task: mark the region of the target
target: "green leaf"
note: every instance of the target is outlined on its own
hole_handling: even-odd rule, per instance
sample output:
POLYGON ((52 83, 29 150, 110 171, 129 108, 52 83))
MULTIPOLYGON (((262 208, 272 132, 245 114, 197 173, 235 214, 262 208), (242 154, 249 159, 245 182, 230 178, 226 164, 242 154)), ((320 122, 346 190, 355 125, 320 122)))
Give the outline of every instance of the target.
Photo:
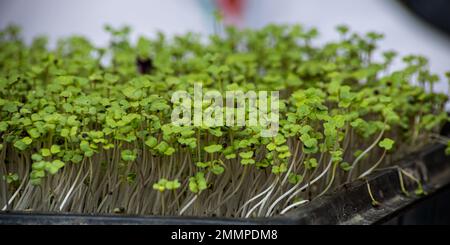
POLYGON ((71 159, 72 162, 75 163, 79 163, 83 160, 83 156, 79 154, 74 154, 72 158, 71 159))
POLYGON ((196 181, 196 178, 192 177, 189 180, 189 190, 194 193, 198 193, 199 191, 198 185, 196 181))
POLYGON ((43 159, 43 157, 39 154, 35 154, 37 153, 33 154, 32 154, 31 158, 32 160, 37 162, 38 161, 42 161, 43 159))
POLYGON ((303 176, 301 175, 296 174, 292 173, 290 173, 288 179, 289 183, 294 184, 294 185, 302 181, 303 180, 303 176))
POLYGON ((189 146, 191 149, 195 149, 197 145, 196 140, 195 138, 179 138, 178 141, 180 144, 189 146))
POLYGON ((276 174, 280 174, 286 172, 287 170, 287 168, 285 164, 282 164, 278 166, 273 166, 272 169, 272 173, 276 174))
POLYGON ((381 141, 380 141, 378 145, 382 148, 388 151, 392 149, 395 142, 391 139, 387 138, 385 138, 381 141))
POLYGON ((253 157, 254 152, 253 151, 249 151, 247 152, 241 152, 240 151, 239 156, 244 159, 249 159, 253 157))
POLYGON ((68 138, 70 133, 70 130, 66 128, 64 128, 63 130, 62 128, 60 135, 65 138, 68 138))
POLYGON ((224 167, 223 167, 219 165, 215 165, 210 169, 213 174, 218 175, 222 174, 224 171, 224 167))
POLYGON ((203 190, 207 189, 207 183, 203 172, 200 172, 196 174, 195 177, 191 177, 189 180, 189 187, 190 191, 194 193, 198 193, 202 191, 203 190))
POLYGON ((127 174, 126 178, 127 182, 131 184, 135 183, 137 175, 136 173, 132 172, 131 172, 127 174))
POLYGON ((309 169, 313 169, 317 168, 318 164, 317 159, 313 158, 310 159, 304 162, 306 168, 309 169))
POLYGON ((34 170, 31 173, 30 177, 33 179, 44 178, 45 176, 45 172, 42 168, 42 170, 36 170, 38 169, 34 170))
POLYGON ((158 191, 163 192, 165 191, 165 185, 161 185, 158 181, 158 183, 154 183, 152 187, 153 189, 158 191))
POLYGON ((280 146, 276 148, 276 151, 280 153, 287 152, 289 152, 289 147, 286 145, 282 145, 284 146, 280 146))
POLYGON ((280 145, 285 143, 286 141, 286 139, 283 135, 279 134, 275 137, 274 141, 276 145, 280 145))
POLYGON ((285 159, 289 158, 292 154, 291 155, 290 151, 285 151, 287 152, 281 153, 277 156, 281 159, 285 159))
POLYGON ((338 151, 330 151, 331 157, 332 162, 334 163, 338 163, 342 161, 343 160, 342 155, 343 157, 343 152, 340 150, 336 150, 338 151))
POLYGON ((47 163, 46 168, 45 168, 47 172, 48 172, 52 175, 56 174, 61 168, 65 166, 64 162, 63 162, 59 160, 55 160, 50 163, 50 162, 47 163))
POLYGON ((119 79, 119 77, 115 75, 108 73, 107 72, 104 76, 105 81, 107 81, 109 83, 116 83, 119 79))
POLYGON ((341 163, 340 164, 340 168, 346 172, 350 171, 352 167, 348 162, 343 162, 341 163))
POLYGON ((1 121, 0 124, 0 132, 3 132, 7 130, 9 125, 8 124, 7 122, 3 121, 1 121))
POLYGON ((137 156, 137 154, 133 151, 129 150, 125 150, 121 152, 121 156, 122 160, 127 161, 132 161, 136 160, 137 156))
POLYGON ((130 99, 137 100, 142 97, 143 93, 141 89, 134 88, 134 87, 129 86, 122 90, 122 91, 125 96, 130 99))
POLYGON ((93 150, 89 150, 89 151, 84 152, 84 156, 88 157, 92 157, 94 155, 94 151, 93 150))
POLYGON ((32 165, 32 169, 35 170, 44 170, 46 165, 46 162, 44 161, 37 161, 39 162, 34 162, 32 165))
POLYGON ((60 94, 61 97, 68 98, 72 96, 72 92, 70 91, 62 91, 60 94))
POLYGON ((222 145, 221 145, 213 144, 215 145, 211 145, 204 147, 204 150, 209 153, 213 153, 218 152, 222 150, 222 145))
POLYGON ((155 148, 155 150, 156 150, 161 153, 167 152, 166 151, 169 147, 168 143, 164 141, 162 141, 162 142, 158 144, 155 148))
POLYGON ((422 187, 423 186, 419 186, 415 191, 415 193, 417 196, 421 196, 426 195, 426 193, 422 187))
POLYGON ((149 137, 145 142, 145 143, 148 147, 152 148, 156 146, 158 142, 156 138, 154 137, 149 137))
POLYGON ((341 35, 344 35, 348 33, 349 29, 349 27, 345 25, 340 25, 336 27, 336 28, 341 35))
POLYGON ((225 158, 229 160, 231 159, 235 159, 237 157, 236 154, 233 153, 225 155, 225 158))
POLYGON ((175 149, 173 147, 169 147, 165 152, 164 150, 164 155, 170 156, 171 155, 175 152, 175 149))
POLYGON ((80 149, 84 152, 92 151, 91 150, 91 149, 88 141, 81 141, 80 145, 80 149))
POLYGON ((201 179, 197 179, 198 187, 199 191, 201 191, 207 189, 207 183, 205 179, 203 178, 201 179))
POLYGON ((276 146, 277 145, 273 143, 269 143, 266 147, 269 151, 271 151, 275 150, 276 146))
POLYGON ((30 129, 27 131, 28 133, 31 137, 31 138, 36 139, 38 139, 41 135, 39 131, 35 128, 31 128, 33 129, 30 129))
POLYGON ((14 143, 14 147, 15 147, 21 151, 23 151, 28 148, 28 146, 32 143, 32 139, 28 137, 26 137, 22 139, 17 141, 14 143))
POLYGON ((206 168, 210 166, 211 162, 197 162, 196 165, 197 167, 202 168, 206 168))
POLYGON ((19 140, 14 143, 14 147, 15 147, 20 150, 22 151, 26 149, 27 149, 28 146, 20 140, 19 140))
POLYGON ((9 174, 5 177, 4 175, 4 179, 7 179, 6 180, 8 184, 14 183, 12 182, 17 182, 19 179, 19 177, 17 173, 7 173, 9 174))
POLYGON ((61 152, 60 146, 56 145, 52 145, 50 151, 52 154, 56 154, 60 152, 61 152))
POLYGON ((255 164, 255 160, 253 159, 242 159, 241 162, 242 165, 251 165, 255 164))
POLYGON ((13 113, 18 111, 18 108, 16 104, 12 102, 10 102, 6 103, 3 107, 3 110, 8 112, 13 113))
POLYGON ((300 137, 300 138, 303 143, 307 148, 311 148, 317 145, 318 141, 316 140, 318 139, 312 138, 307 134, 305 134, 300 137))
POLYGON ((181 185, 178 180, 174 180, 172 181, 167 181, 165 184, 165 188, 169 190, 173 190, 178 189, 181 185))
POLYGON ((27 145, 30 145, 33 141, 30 137, 26 137, 21 140, 21 141, 27 145))

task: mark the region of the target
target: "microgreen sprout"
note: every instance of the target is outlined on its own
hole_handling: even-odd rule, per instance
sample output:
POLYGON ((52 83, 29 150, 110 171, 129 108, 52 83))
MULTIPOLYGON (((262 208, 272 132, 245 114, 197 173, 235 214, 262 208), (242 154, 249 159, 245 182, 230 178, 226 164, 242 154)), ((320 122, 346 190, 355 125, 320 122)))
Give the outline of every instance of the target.
MULTIPOLYGON (((440 78, 429 71, 427 58, 412 55, 403 57, 404 67, 393 71, 391 65, 398 59, 395 51, 382 52, 380 62, 373 58, 379 51, 377 45, 383 35, 375 32, 365 34, 353 33, 348 26, 338 26, 339 40, 319 45, 314 41, 319 31, 298 25, 269 25, 258 30, 240 29, 219 25, 221 18, 217 12, 216 33, 205 43, 198 35, 190 33, 169 38, 162 33, 151 39, 141 36, 135 44, 129 38, 130 28, 105 27, 112 39, 107 47, 98 47, 79 35, 61 39, 55 48, 49 50, 45 38, 37 38, 30 44, 23 42, 18 27, 9 27, 0 31, 0 177, 0 205, 3 210, 29 210, 92 213, 118 213, 156 215, 176 215, 238 217, 271 216, 285 213, 331 191, 341 184, 365 177, 428 143, 435 141, 448 145, 446 153, 450 153, 450 139, 438 135, 440 127, 449 120, 445 110, 448 95, 433 92, 433 86, 440 78), (195 85, 199 82, 204 92, 248 92, 279 91, 279 132, 272 137, 262 137, 263 125, 247 125, 251 105, 236 102, 222 111, 245 115, 245 123, 230 125, 182 125, 172 122, 171 112, 180 108, 187 114, 199 108, 211 114, 216 111, 214 101, 203 98, 196 100, 195 85), (194 103, 185 104, 171 98, 178 91, 184 91, 194 103), (110 57, 109 63, 101 61, 110 57)), ((421 180, 407 170, 399 169, 400 187, 406 195, 404 177, 416 183, 418 195, 425 194, 421 180)), ((373 205, 378 204, 368 183, 367 186, 373 205)), ((257 100, 256 107, 261 107, 262 100, 257 100)), ((270 118, 262 117, 262 121, 271 122, 270 118)))

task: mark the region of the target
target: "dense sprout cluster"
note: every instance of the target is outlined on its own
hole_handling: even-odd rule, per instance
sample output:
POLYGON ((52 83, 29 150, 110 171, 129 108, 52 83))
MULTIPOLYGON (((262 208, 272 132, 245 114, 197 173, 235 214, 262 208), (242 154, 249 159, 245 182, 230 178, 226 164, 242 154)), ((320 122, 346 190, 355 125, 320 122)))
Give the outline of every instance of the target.
MULTIPOLYGON (((351 33, 346 26, 339 26, 340 40, 317 46, 313 41, 319 32, 298 26, 270 25, 260 30, 238 30, 229 26, 223 33, 210 36, 208 41, 201 40, 200 36, 189 34, 168 39, 161 32, 153 40, 141 36, 134 45, 128 40, 129 29, 105 28, 112 35, 109 47, 96 47, 84 37, 75 36, 59 40, 55 49, 48 49, 45 37, 36 38, 29 46, 22 41, 17 27, 12 26, 0 32, 0 208, 14 210, 58 211, 94 213, 119 213, 161 215, 206 215, 238 217, 270 216, 282 213, 324 194, 343 183, 366 176, 378 168, 389 166, 394 160, 435 139, 442 141, 436 132, 448 119, 444 110, 448 95, 430 92, 439 77, 428 71, 426 58, 419 56, 403 56, 404 68, 390 72, 390 66, 397 54, 391 51, 382 53, 379 62, 373 59, 381 35, 373 32, 362 35, 351 33), (180 89, 192 93, 195 83, 202 83, 204 91, 280 91, 280 131, 275 137, 265 138, 260 135, 261 127, 239 126, 208 127, 178 126, 171 123, 172 94, 180 89)), ((420 180, 402 169, 400 176, 417 181, 419 195, 421 191, 420 180)), ((203 101, 202 106, 207 108, 211 102, 203 101)))

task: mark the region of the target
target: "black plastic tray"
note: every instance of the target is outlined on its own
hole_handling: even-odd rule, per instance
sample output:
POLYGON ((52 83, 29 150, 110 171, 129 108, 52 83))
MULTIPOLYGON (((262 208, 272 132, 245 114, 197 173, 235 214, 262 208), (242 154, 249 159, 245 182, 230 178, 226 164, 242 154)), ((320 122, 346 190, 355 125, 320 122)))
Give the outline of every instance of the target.
POLYGON ((416 172, 424 181, 424 188, 428 195, 421 196, 414 195, 415 184, 409 183, 405 188, 413 194, 408 197, 402 193, 397 170, 393 168, 376 171, 364 180, 358 180, 338 188, 330 194, 317 199, 284 215, 270 218, 245 219, 227 218, 181 217, 133 216, 115 215, 96 215, 57 213, 11 212, 0 212, 0 224, 69 224, 114 225, 118 224, 137 225, 147 224, 152 225, 168 225, 175 224, 179 225, 196 224, 209 225, 214 224, 225 225, 242 224, 240 225, 275 224, 285 225, 300 224, 380 224, 393 219, 412 208, 417 204, 433 197, 450 186, 450 157, 445 155, 445 146, 437 144, 425 147, 419 152, 411 155, 397 164, 404 169, 416 172), (374 197, 381 205, 373 206, 367 188, 369 182, 374 197))

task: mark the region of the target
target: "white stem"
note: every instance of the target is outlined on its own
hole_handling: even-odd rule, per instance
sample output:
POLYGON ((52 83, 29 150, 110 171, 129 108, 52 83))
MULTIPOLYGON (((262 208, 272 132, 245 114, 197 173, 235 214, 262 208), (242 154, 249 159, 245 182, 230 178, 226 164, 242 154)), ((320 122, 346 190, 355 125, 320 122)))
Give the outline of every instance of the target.
POLYGON ((271 185, 265 190, 259 194, 255 196, 249 200, 243 205, 241 207, 238 211, 238 213, 248 205, 252 202, 258 198, 262 196, 269 191, 270 191, 271 187, 272 189, 273 187, 276 183, 275 181, 274 183, 271 184, 273 185, 271 185))
POLYGON ((80 166, 80 169, 78 173, 74 182, 66 195, 63 200, 59 208, 59 211, 62 211, 75 187, 77 183, 79 178, 80 178, 84 164, 80 166))
POLYGON ((293 204, 292 204, 284 209, 282 210, 280 214, 282 215, 289 211, 291 209, 298 206, 306 203, 310 201, 307 200, 304 200, 297 202, 293 204))
POLYGON ((358 177, 359 178, 363 178, 370 174, 375 169, 379 166, 384 158, 385 154, 386 154, 386 150, 385 150, 382 156, 378 162, 373 166, 365 172, 358 177))
POLYGON ((288 178, 290 173, 291 173, 292 169, 294 166, 297 158, 297 154, 295 153, 297 153, 300 143, 300 141, 298 141, 296 145, 296 147, 294 151, 294 154, 296 154, 293 158, 293 161, 292 159, 291 164, 281 184, 282 185, 284 185, 288 178))
POLYGON ((357 164, 368 152, 374 148, 382 137, 384 133, 385 129, 385 127, 383 127, 383 129, 380 133, 379 135, 373 143, 363 152, 356 158, 352 165, 352 167, 348 175, 347 181, 348 183, 351 179, 352 174, 354 170, 355 169, 357 164))
POLYGON ((181 215, 191 206, 193 202, 197 199, 198 195, 195 195, 194 198, 190 199, 192 200, 188 202, 185 206, 186 207, 184 207, 180 210, 179 215, 181 215))
POLYGON ((300 180, 298 183, 291 188, 277 199, 274 202, 269 208, 267 214, 266 212, 266 217, 270 215, 275 206, 282 200, 296 189, 301 183, 300 180))
POLYGON ((5 211, 10 204, 12 203, 19 193, 21 189, 24 185, 26 183, 25 179, 28 177, 28 173, 24 178, 24 182, 23 180, 22 182, 18 188, 8 201, 6 205, 2 208, 2 211, 5 211))
POLYGON ((289 200, 293 198, 292 197, 296 196, 296 195, 304 190, 308 187, 316 182, 322 178, 329 170, 332 164, 332 159, 330 159, 330 160, 327 167, 326 168, 323 172, 309 183, 304 185, 304 186, 299 189, 293 194, 291 196, 289 199, 289 200))
POLYGON ((272 192, 275 186, 274 184, 269 190, 270 190, 268 194, 259 202, 252 208, 250 210, 246 215, 245 218, 247 218, 261 205, 265 202, 272 192))
POLYGON ((337 164, 335 164, 333 168, 331 179, 328 184, 326 188, 318 195, 315 197, 317 198, 325 194, 331 187, 334 181, 336 172, 337 164))

